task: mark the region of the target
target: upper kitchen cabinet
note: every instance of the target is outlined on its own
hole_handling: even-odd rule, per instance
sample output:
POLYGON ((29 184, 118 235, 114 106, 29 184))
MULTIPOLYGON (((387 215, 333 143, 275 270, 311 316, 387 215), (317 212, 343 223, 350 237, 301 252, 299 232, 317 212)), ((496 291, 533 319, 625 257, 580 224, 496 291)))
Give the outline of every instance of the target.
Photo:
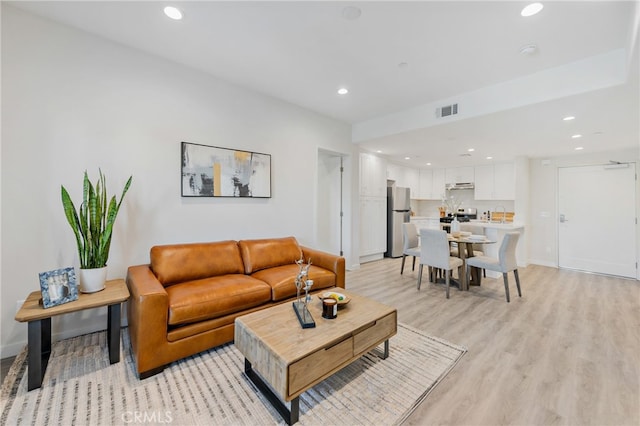
POLYGON ((475 166, 475 200, 515 200, 515 172, 513 162, 493 165, 479 166, 475 166))
POLYGON ((387 164, 387 179, 395 181, 396 187, 406 187, 410 188, 410 198, 415 199, 419 197, 419 184, 420 180, 419 175, 419 170, 415 168, 407 167, 391 163, 387 164))
POLYGON ((441 200, 445 194, 446 180, 446 176, 445 169, 433 169, 432 195, 432 199, 441 200))
POLYGON ((470 167, 465 167, 449 168, 445 169, 445 174, 446 184, 462 183, 474 183, 474 167, 468 166, 470 167))
POLYGON ((419 186, 418 199, 429 200, 440 200, 445 190, 445 169, 419 169, 419 186))
POLYGON ((387 161, 380 157, 367 153, 360 153, 360 196, 387 197, 386 187, 387 173, 387 161))
POLYGON ((419 198, 419 189, 420 185, 419 170, 415 168, 405 168, 405 186, 410 188, 410 199, 415 199, 419 198))

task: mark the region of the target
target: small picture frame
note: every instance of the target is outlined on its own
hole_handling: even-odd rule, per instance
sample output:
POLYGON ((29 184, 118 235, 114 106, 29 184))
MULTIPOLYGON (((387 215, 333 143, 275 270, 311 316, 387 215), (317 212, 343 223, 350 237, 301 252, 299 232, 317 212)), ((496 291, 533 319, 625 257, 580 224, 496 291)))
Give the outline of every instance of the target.
POLYGON ((70 302, 78 299, 78 291, 74 267, 68 267, 60 269, 39 273, 40 284, 44 309, 70 302))

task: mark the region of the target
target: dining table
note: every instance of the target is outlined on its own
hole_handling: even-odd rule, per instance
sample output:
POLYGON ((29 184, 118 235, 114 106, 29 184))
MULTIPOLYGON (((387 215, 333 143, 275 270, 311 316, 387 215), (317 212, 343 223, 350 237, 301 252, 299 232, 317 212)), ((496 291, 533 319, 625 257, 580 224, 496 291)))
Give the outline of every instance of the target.
POLYGON ((462 277, 459 277, 460 290, 468 291, 470 286, 479 286, 481 283, 481 278, 482 276, 480 268, 472 267, 470 271, 470 282, 467 282, 466 265, 466 259, 474 256, 473 244, 492 244, 497 242, 489 239, 484 236, 466 236, 456 235, 449 233, 447 236, 450 243, 457 243, 458 247, 458 256, 463 262, 463 269, 465 272, 462 277))

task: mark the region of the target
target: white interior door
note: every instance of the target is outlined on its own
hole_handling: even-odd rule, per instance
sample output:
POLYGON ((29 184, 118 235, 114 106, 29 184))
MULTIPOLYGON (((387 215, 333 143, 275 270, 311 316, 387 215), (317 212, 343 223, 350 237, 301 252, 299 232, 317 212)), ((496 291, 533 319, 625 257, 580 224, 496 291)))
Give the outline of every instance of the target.
POLYGON ((587 166, 559 168, 559 204, 559 212, 558 250, 560 267, 625 277, 636 278, 636 216, 636 189, 635 164, 587 166))
POLYGON ((317 248, 334 254, 343 255, 343 234, 342 230, 343 194, 342 169, 341 156, 331 153, 319 150, 318 157, 318 184, 317 207, 317 248))

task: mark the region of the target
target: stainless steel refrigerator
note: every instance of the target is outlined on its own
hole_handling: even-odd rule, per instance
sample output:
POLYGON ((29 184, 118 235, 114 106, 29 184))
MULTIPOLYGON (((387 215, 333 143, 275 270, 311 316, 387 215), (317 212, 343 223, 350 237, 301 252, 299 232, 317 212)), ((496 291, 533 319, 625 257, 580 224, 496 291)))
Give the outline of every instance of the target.
POLYGON ((402 224, 410 221, 410 188, 396 187, 387 187, 387 250, 384 255, 387 257, 398 257, 402 256, 403 248, 403 237, 402 224))

